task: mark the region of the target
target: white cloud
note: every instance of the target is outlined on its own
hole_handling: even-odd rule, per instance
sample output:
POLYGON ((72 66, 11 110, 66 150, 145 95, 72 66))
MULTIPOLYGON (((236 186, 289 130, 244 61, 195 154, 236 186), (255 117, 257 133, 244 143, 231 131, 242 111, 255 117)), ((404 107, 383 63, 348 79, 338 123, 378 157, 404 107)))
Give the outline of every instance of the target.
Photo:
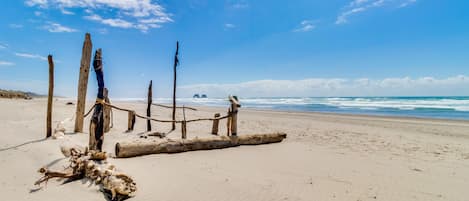
POLYGON ((34 14, 34 15, 40 17, 38 16, 42 16, 43 13, 39 11, 35 11, 34 14))
POLYGON ((224 24, 225 29, 231 29, 237 27, 235 25, 230 23, 225 23, 227 24, 224 24))
POLYGON ((58 23, 50 22, 48 24, 43 26, 42 28, 50 32, 55 33, 59 33, 64 32, 68 33, 73 32, 77 32, 78 30, 68 27, 62 25, 58 23))
POLYGON ((38 55, 38 54, 22 53, 15 53, 15 55, 20 57, 34 59, 38 59, 42 60, 47 61, 47 58, 43 56, 38 55))
POLYGON ((121 28, 133 28, 145 32, 152 28, 160 28, 164 23, 168 23, 173 21, 170 16, 161 5, 150 0, 72 0, 27 0, 26 5, 33 7, 38 7, 42 9, 47 9, 51 8, 56 9, 60 9, 63 14, 74 14, 66 9, 79 8, 84 9, 85 13, 87 13, 86 19, 101 23, 109 26, 121 28))
POLYGON ((12 66, 16 64, 12 62, 4 61, 0 60, 0 66, 12 66))
POLYGON ((416 2, 418 0, 353 0, 347 5, 341 13, 337 16, 335 24, 343 24, 347 23, 350 16, 363 12, 367 11, 371 9, 377 8, 385 6, 393 6, 400 5, 397 7, 405 7, 411 4, 416 2))
POLYGON ((0 49, 4 49, 8 48, 8 45, 6 44, 0 43, 0 49))
POLYGON ((9 27, 11 28, 20 29, 18 28, 23 28, 23 25, 19 24, 9 24, 9 27))
POLYGON ((261 80, 231 84, 200 84, 181 86, 179 92, 186 97, 190 97, 196 93, 201 93, 210 94, 211 97, 223 97, 227 95, 232 94, 248 97, 278 97, 293 96, 300 97, 323 96, 415 96, 458 95, 469 95, 469 76, 460 75, 451 77, 438 79, 431 77, 412 78, 408 77, 377 79, 362 78, 360 79, 350 79, 334 78, 330 79, 322 78, 315 78, 300 80, 261 80))
POLYGON ((296 32, 307 32, 312 30, 316 28, 316 27, 312 21, 308 20, 304 20, 300 23, 299 28, 294 29, 293 31, 296 32))
POLYGON ((67 15, 74 15, 75 13, 70 11, 63 8, 60 8, 61 13, 67 15))

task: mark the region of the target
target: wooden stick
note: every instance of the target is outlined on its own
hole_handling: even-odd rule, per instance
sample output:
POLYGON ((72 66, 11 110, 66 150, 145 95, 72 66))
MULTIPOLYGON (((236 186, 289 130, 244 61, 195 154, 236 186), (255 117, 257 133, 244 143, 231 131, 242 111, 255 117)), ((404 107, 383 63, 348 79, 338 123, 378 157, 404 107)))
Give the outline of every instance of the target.
MULTIPOLYGON (((106 133, 110 131, 111 116, 111 112, 112 108, 106 105, 104 105, 104 133, 106 133)), ((107 103, 111 103, 110 102, 108 95, 109 92, 107 88, 104 88, 104 94, 103 92, 105 102, 107 103)))
MULTIPOLYGON (((94 61, 93 62, 93 66, 95 71, 98 84, 98 92, 96 101, 97 103, 94 110, 90 125, 90 135, 91 139, 93 136, 96 142, 94 147, 90 145, 90 150, 97 150, 101 151, 104 138, 104 113, 103 108, 106 104, 104 100, 104 83, 102 59, 102 50, 98 49, 95 53, 94 61), (95 126, 91 129, 93 125, 95 126)), ((90 138, 90 143, 92 141, 90 138)))
POLYGON ((128 128, 127 132, 129 132, 133 130, 134 129, 135 121, 135 116, 136 116, 134 111, 129 111, 128 114, 128 128))
POLYGON ((238 101, 238 98, 235 96, 229 96, 229 97, 231 104, 231 135, 236 136, 237 134, 237 119, 238 107, 242 107, 241 106, 238 101))
POLYGON ((47 112, 46 128, 47 127, 46 133, 46 137, 50 137, 52 134, 52 106, 53 98, 54 78, 54 65, 52 55, 48 55, 49 71, 49 86, 48 93, 47 112))
POLYGON ((176 68, 179 62, 178 57, 178 53, 179 45, 178 40, 176 46, 176 51, 174 59, 174 66, 173 68, 174 72, 173 89, 173 105, 172 118, 173 122, 172 125, 172 130, 175 130, 175 121, 176 103, 176 83, 177 73, 176 68))
POLYGON ((83 44, 82 52, 82 56, 80 64, 80 70, 78 86, 78 91, 76 111, 75 125, 74 132, 83 132, 83 126, 85 106, 87 90, 89 70, 90 66, 92 46, 91 38, 89 33, 85 33, 85 40, 83 44))
POLYGON ((185 112, 185 108, 183 105, 183 122, 181 124, 182 139, 186 139, 187 136, 186 135, 187 130, 186 129, 186 121, 185 112))
POLYGON ((213 122, 211 134, 216 135, 218 135, 219 124, 219 120, 216 118, 220 117, 220 113, 216 113, 214 116, 215 121, 214 119, 213 122))
POLYGON ((231 126, 231 117, 232 119, 231 114, 231 108, 228 108, 227 117, 228 115, 227 122, 227 136, 230 136, 231 126))
MULTIPOLYGON (((161 104, 152 103, 152 105, 161 107, 165 108, 169 108, 171 109, 174 107, 170 106, 169 106, 161 104)), ((185 109, 191 109, 189 110, 197 111, 197 109, 195 108, 185 106, 185 109)), ((176 109, 182 109, 182 107, 178 106, 176 106, 176 109)))
POLYGON ((205 150, 218 149, 238 146, 243 145, 256 145, 280 142, 287 137, 285 133, 271 133, 269 134, 258 134, 234 136, 229 137, 227 136, 212 136, 208 138, 199 138, 175 140, 168 139, 149 141, 138 141, 120 142, 116 143, 115 150, 116 157, 121 158, 131 157, 151 154, 170 153, 176 153, 199 150, 205 150))
MULTIPOLYGON (((152 96, 152 81, 151 79, 148 90, 147 102, 148 100, 147 111, 147 117, 151 117, 151 112, 152 96)), ((151 122, 148 118, 147 121, 147 131, 151 131, 151 122)))

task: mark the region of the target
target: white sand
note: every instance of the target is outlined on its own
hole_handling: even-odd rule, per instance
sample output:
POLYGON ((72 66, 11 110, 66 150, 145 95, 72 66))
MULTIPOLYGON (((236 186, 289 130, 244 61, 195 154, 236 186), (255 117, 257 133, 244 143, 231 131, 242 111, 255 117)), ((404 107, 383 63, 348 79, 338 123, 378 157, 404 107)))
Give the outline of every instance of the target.
MULTIPOLYGON (((239 134, 260 133, 283 131, 289 135, 283 143, 257 146, 245 146, 220 150, 154 155, 124 159, 108 159, 120 170, 130 175, 136 180, 138 188, 137 196, 129 200, 207 201, 278 200, 388 200, 392 201, 415 200, 427 201, 438 200, 469 201, 469 121, 428 120, 424 119, 373 117, 364 116, 258 111, 241 108, 239 115, 239 134)), ((32 200, 36 201, 71 200, 106 200, 96 186, 80 181, 63 184, 55 179, 48 182, 46 188, 38 189, 33 184, 40 176, 37 170, 46 165, 55 170, 61 170, 66 162, 59 149, 60 144, 76 144, 87 146, 88 134, 72 134, 73 129, 75 106, 67 106, 63 100, 54 102, 53 123, 64 121, 68 133, 64 139, 54 140, 44 140, 45 134, 46 101, 42 99, 27 100, 16 100, 0 99, 0 180, 2 200, 32 200)), ((115 142, 136 136, 146 128, 146 122, 138 118, 134 133, 124 133, 127 126, 127 113, 114 111, 114 127, 105 137, 104 151, 113 152, 115 142)), ((207 136, 211 128, 210 122, 188 124, 188 137, 207 136)), ((226 108, 204 108, 199 112, 187 111, 188 118, 211 117, 215 112, 226 113, 226 108)), ((136 109, 137 113, 145 114, 145 103, 126 103, 118 102, 117 105, 136 109)), ((155 118, 170 119, 170 110, 154 107, 153 112, 155 118)), ((152 123, 154 130, 169 131, 169 125, 152 123)), ((220 132, 226 134, 226 121, 221 121, 220 132)), ((169 135, 175 138, 181 137, 179 129, 169 135)), ((84 127, 87 133, 89 117, 84 127)))

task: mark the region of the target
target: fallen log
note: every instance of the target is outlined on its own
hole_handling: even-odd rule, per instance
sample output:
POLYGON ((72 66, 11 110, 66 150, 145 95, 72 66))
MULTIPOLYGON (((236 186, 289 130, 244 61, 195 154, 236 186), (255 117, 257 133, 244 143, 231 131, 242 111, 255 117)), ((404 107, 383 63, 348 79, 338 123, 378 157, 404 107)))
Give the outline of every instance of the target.
POLYGON ((203 150, 219 149, 233 147, 243 145, 256 145, 281 142, 288 135, 284 133, 274 133, 270 134, 259 134, 235 136, 214 136, 207 138, 200 138, 176 140, 166 139, 162 140, 144 141, 124 142, 116 143, 115 150, 116 157, 121 158, 132 157, 151 154, 170 153, 177 153, 190 151, 203 150))

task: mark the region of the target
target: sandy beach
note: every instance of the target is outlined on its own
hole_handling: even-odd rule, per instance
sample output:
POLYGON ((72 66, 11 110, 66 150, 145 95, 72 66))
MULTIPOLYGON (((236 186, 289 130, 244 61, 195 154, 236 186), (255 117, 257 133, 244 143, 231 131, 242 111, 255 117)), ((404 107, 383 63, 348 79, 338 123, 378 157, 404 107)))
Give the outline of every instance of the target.
MULTIPOLYGON (((246 146, 217 150, 152 155, 123 159, 107 159, 135 179, 138 189, 136 196, 130 199, 143 201, 158 200, 176 201, 187 200, 200 201, 291 200, 388 200, 392 201, 417 200, 425 201, 438 200, 469 201, 469 134, 469 121, 366 116, 268 111, 240 108, 238 120, 238 135, 258 133, 285 132, 289 135, 282 143, 254 146, 246 146)), ((53 126, 62 121, 67 129, 63 139, 45 139, 46 99, 20 100, 0 99, 0 171, 0 186, 3 200, 32 200, 37 201, 72 200, 106 201, 97 186, 81 180, 65 184, 55 179, 50 180, 45 187, 39 188, 32 184, 41 176, 37 171, 40 167, 47 166, 51 169, 62 170, 67 161, 58 148, 62 145, 74 145, 87 146, 89 117, 85 119, 85 134, 73 134, 75 105, 66 105, 67 100, 55 100, 53 110, 53 126)), ((105 135, 104 150, 112 154, 115 142, 138 138, 146 128, 145 120, 137 119, 135 130, 130 133, 125 133, 127 126, 127 113, 114 110, 114 127, 105 135)), ((211 122, 188 123, 188 138, 209 136, 211 122)), ((186 111, 187 118, 212 117, 215 112, 226 113, 227 108, 199 107, 199 111, 186 111)), ((137 102, 112 102, 116 105, 135 109, 137 113, 145 114, 146 104, 137 102)), ((153 106, 152 113, 155 118, 170 119, 170 110, 153 106)), ((169 124, 153 123, 153 130, 166 132, 171 129, 169 124)), ((169 134, 169 138, 180 138, 181 133, 179 129, 169 134)), ((226 134, 226 121, 221 121, 220 134, 226 134)))

